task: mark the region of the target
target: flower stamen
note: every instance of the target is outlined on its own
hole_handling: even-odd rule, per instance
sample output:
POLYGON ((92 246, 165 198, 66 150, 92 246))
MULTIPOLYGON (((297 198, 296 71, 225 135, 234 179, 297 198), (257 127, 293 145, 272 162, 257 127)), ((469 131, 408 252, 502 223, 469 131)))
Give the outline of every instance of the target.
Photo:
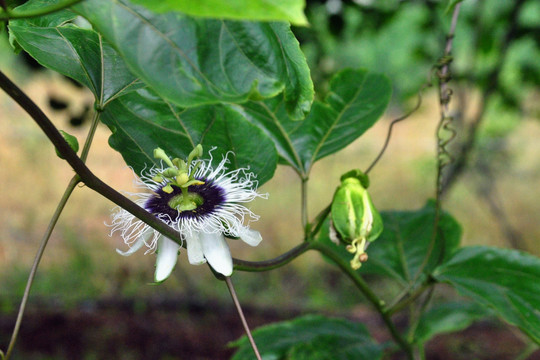
POLYGON ((346 246, 346 250, 350 253, 355 254, 350 262, 352 269, 356 270, 360 268, 363 262, 367 261, 367 253, 365 252, 366 246, 366 241, 367 241, 366 237, 360 237, 353 240, 351 244, 346 246))

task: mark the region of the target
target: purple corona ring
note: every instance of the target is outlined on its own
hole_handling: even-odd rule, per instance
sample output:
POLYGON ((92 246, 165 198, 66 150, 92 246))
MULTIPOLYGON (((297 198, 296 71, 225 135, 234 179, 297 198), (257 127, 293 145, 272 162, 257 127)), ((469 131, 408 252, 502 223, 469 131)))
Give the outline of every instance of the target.
POLYGON ((136 203, 179 232, 181 236, 180 242, 172 241, 123 209, 118 207, 113 210, 111 234, 118 231, 129 248, 126 252, 117 250, 121 255, 128 256, 146 245, 148 252, 157 252, 155 278, 155 282, 161 282, 170 275, 176 264, 181 242, 186 245, 189 263, 196 265, 208 262, 214 270, 226 276, 231 276, 233 269, 232 258, 225 237, 238 238, 252 246, 258 245, 262 239, 260 233, 249 228, 250 223, 259 218, 244 205, 258 197, 267 198, 267 194, 260 194, 256 192, 257 184, 254 174, 244 168, 227 171, 228 158, 224 157, 214 170, 212 166, 212 156, 209 160, 193 159, 202 155, 202 148, 198 145, 185 162, 179 159, 171 160, 162 149, 156 149, 154 156, 161 160, 161 164, 143 172, 136 180, 137 187, 147 191, 133 194, 136 203))

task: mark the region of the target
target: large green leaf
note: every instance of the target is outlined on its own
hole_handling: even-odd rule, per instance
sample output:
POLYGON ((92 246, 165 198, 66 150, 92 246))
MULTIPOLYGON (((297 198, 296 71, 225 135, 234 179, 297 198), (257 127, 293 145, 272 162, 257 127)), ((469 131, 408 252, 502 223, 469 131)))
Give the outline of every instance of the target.
MULTIPOLYGON (((9 25, 11 40, 16 42, 42 65, 74 79, 87 87, 94 93, 97 103, 103 106, 114 97, 140 86, 140 82, 129 71, 116 51, 93 30, 81 28, 72 22, 77 15, 72 12, 65 10, 44 16, 26 19, 10 21, 9 25)), ((51 2, 40 0, 32 0, 16 9, 26 11, 50 6, 51 2)))
POLYGON ((313 97, 313 88, 305 58, 300 49, 297 41, 286 23, 268 23, 213 20, 192 17, 179 13, 157 14, 123 0, 87 0, 73 7, 81 14, 117 49, 133 72, 165 99, 183 107, 190 107, 205 104, 224 102, 235 103, 275 96, 283 91, 287 110, 294 119, 302 119, 309 110, 313 97))
MULTIPOLYGON (((448 258, 460 243, 461 229, 458 223, 447 213, 442 213, 438 225, 438 235, 432 249, 428 261, 424 263, 426 257, 431 246, 435 216, 434 204, 430 201, 424 208, 414 211, 391 211, 381 212, 384 226, 384 230, 379 238, 368 246, 367 253, 369 258, 358 271, 367 274, 376 274, 390 277, 398 281, 405 286, 424 280, 423 276, 416 276, 423 264, 422 274, 426 274, 433 270, 440 258, 448 258)), ((328 219, 322 228, 317 240, 331 247, 345 260, 350 261, 352 257, 343 244, 337 245, 330 241, 328 229, 328 219)))
POLYGON ((379 239, 369 246, 368 250, 369 258, 363 269, 364 273, 379 274, 389 276, 405 284, 412 284, 414 280, 418 281, 423 278, 417 275, 423 265, 422 274, 429 274, 441 260, 448 258, 459 245, 462 232, 461 227, 452 216, 442 211, 439 219, 437 235, 433 241, 433 233, 435 218, 435 207, 433 202, 428 202, 423 208, 415 211, 390 211, 382 213, 384 230, 379 239), (428 262, 425 259, 430 251, 428 262))
POLYGON ((216 147, 212 154, 215 163, 220 161, 231 150, 235 155, 229 155, 230 169, 247 168, 256 175, 260 185, 273 176, 277 163, 277 153, 271 140, 259 129, 244 119, 241 114, 228 107, 217 105, 209 105, 183 109, 164 101, 148 89, 141 89, 118 98, 111 102, 105 109, 102 115, 102 120, 113 132, 109 141, 110 145, 121 153, 127 163, 139 174, 142 170, 158 163, 153 154, 154 148, 161 147, 168 155, 185 159, 198 143, 202 144, 206 154, 212 147, 216 147))
POLYGON ((307 175, 314 162, 323 157, 336 152, 349 144, 360 136, 377 121, 384 111, 389 101, 391 93, 391 87, 388 79, 382 75, 368 72, 364 70, 344 70, 335 76, 330 83, 330 91, 324 102, 315 102, 309 114, 303 122, 294 122, 287 115, 282 100, 276 98, 263 101, 251 102, 243 105, 248 119, 264 129, 274 141, 281 157, 284 161, 292 166, 302 175, 307 175))
POLYGON ((307 20, 303 12, 305 4, 305 0, 230 0, 226 1, 220 0, 199 0, 195 2, 190 0, 163 0, 159 1, 151 0, 132 0, 135 4, 140 4, 156 12, 179 11, 190 15, 207 17, 246 20, 268 21, 275 20, 288 21, 296 25, 307 25, 307 20))
MULTIPOLYGON (((381 346, 374 341, 363 324, 351 322, 343 319, 331 318, 315 315, 309 315, 292 320, 269 325, 257 329, 252 333, 262 357, 266 359, 286 359, 290 360, 311 359, 326 359, 338 360, 342 359, 369 360, 380 359, 382 355, 381 346)), ((253 351, 246 337, 243 337, 230 345, 238 347, 238 351, 233 356, 232 360, 254 359, 253 351)))
POLYGON ((470 297, 477 302, 494 309, 496 313, 506 321, 518 327, 531 337, 533 341, 540 344, 540 258, 516 250, 502 249, 484 246, 461 248, 449 259, 435 270, 433 275, 437 280, 451 284, 462 294, 470 297))
POLYGON ((489 310, 473 302, 454 302, 435 305, 422 315, 415 333, 415 341, 419 343, 424 343, 433 337, 440 334, 459 331, 467 328, 474 322, 491 314, 489 310))

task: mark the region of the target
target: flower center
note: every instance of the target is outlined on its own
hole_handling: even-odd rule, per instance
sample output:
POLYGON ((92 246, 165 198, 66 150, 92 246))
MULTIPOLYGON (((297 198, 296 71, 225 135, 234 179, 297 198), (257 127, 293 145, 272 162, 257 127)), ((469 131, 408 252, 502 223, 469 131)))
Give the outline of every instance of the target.
POLYGON ((203 162, 193 160, 202 155, 202 146, 198 144, 185 161, 178 158, 171 160, 161 148, 154 149, 154 157, 163 161, 168 167, 156 173, 152 180, 161 185, 146 202, 144 207, 155 215, 170 222, 180 218, 187 219, 201 219, 212 214, 224 204, 226 199, 224 189, 212 181, 201 176, 195 177, 197 170, 203 162))
POLYGON ((172 221, 179 218, 188 219, 202 219, 207 216, 209 216, 224 205, 226 201, 225 190, 211 180, 200 178, 202 185, 192 185, 186 195, 183 189, 173 185, 171 194, 161 189, 156 190, 154 195, 149 198, 144 205, 145 209, 163 219, 165 215, 172 221))
POLYGON ((203 205, 204 201, 203 197, 196 193, 189 192, 185 191, 187 192, 175 196, 170 199, 167 204, 171 209, 175 209, 179 212, 193 210, 202 205, 203 205))

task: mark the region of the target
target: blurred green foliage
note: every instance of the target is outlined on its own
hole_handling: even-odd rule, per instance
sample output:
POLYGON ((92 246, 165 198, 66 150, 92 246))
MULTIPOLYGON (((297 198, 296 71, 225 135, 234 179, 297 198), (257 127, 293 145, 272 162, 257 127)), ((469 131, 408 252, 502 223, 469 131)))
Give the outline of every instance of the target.
MULTIPOLYGON (((434 1, 349 1, 309 1, 306 11, 312 27, 294 29, 307 57, 319 96, 327 90, 329 77, 338 70, 348 67, 363 67, 384 73, 392 79, 396 104, 402 103, 416 94, 429 77, 432 66, 436 64, 443 51, 451 15, 446 12, 446 2, 434 1)), ((488 123, 481 133, 489 137, 503 137, 518 124, 540 84, 540 2, 533 0, 503 1, 491 0, 469 0, 462 2, 453 50, 453 82, 451 86, 456 92, 466 91, 465 97, 470 97, 473 92, 480 92, 482 99, 488 102, 485 117, 488 123)), ((539 112, 537 108, 532 110, 531 115, 538 117, 539 112)))
MULTIPOLYGON (((429 70, 442 53, 450 18, 440 1, 347 1, 333 0, 325 3, 317 1, 308 2, 307 13, 311 24, 309 28, 295 28, 295 32, 307 56, 316 86, 322 87, 331 75, 340 69, 348 67, 364 67, 385 73, 392 79, 399 99, 404 99, 416 93, 420 85, 426 80, 429 70)), ((508 104, 517 105, 530 90, 540 84, 540 63, 536 60, 540 51, 540 4, 533 0, 524 1, 469 0, 462 3, 454 47, 454 76, 456 80, 463 81, 474 87, 485 88, 490 84, 492 72, 500 72, 500 82, 494 91, 504 93, 508 104)))

